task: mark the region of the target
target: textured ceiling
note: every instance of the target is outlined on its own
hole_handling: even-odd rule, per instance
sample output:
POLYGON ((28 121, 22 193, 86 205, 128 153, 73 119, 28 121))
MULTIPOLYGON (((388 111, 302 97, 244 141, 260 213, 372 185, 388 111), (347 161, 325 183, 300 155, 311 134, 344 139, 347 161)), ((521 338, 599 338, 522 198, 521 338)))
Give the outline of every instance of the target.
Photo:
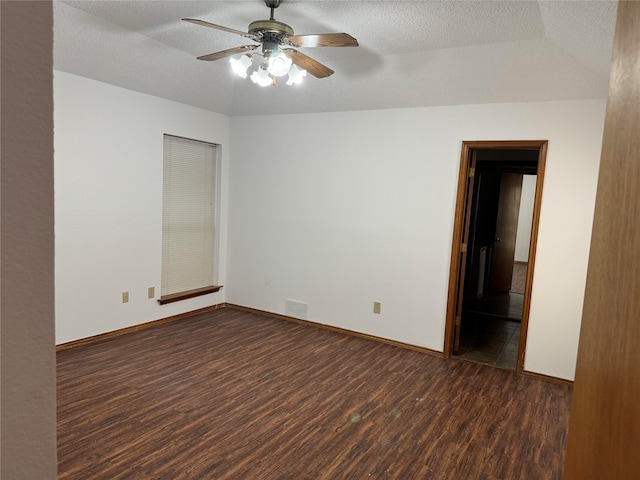
POLYGON ((323 80, 307 76, 303 84, 296 86, 277 85, 263 88, 231 74, 227 61, 207 62, 196 60, 198 56, 253 42, 239 36, 180 21, 184 17, 197 18, 246 32, 249 22, 270 16, 263 0, 226 1, 156 0, 124 1, 59 1, 54 2, 54 65, 56 69, 229 115, 297 113, 507 102, 521 102, 606 97, 616 9, 614 1, 482 1, 391 1, 283 0, 274 17, 292 26, 296 34, 346 32, 358 39, 359 48, 309 48, 300 50, 336 71, 334 75, 323 80))

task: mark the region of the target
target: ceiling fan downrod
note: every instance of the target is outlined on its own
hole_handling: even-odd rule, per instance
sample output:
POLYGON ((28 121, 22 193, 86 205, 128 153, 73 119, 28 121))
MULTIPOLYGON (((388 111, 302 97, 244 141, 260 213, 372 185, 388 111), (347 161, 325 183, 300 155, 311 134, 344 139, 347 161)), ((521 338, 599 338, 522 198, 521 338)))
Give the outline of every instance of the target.
MULTIPOLYGON (((258 20, 251 23, 248 28, 249 33, 260 35, 260 41, 263 43, 273 43, 277 48, 286 38, 286 37, 294 34, 294 30, 288 25, 282 22, 275 20, 274 15, 274 9, 280 5, 281 0, 265 0, 265 4, 271 11, 270 20, 258 20)), ((272 48, 268 48, 265 50, 269 50, 272 48)))
POLYGON ((265 0, 265 3, 268 8, 270 8, 270 20, 273 21, 275 20, 274 16, 274 12, 275 8, 278 8, 281 2, 281 0, 265 0))

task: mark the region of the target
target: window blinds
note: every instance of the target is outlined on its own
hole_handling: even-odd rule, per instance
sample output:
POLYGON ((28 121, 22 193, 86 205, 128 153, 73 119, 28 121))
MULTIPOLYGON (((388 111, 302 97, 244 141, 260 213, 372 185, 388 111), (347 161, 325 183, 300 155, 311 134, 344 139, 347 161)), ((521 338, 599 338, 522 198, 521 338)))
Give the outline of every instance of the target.
POLYGON ((161 296, 177 293, 214 285, 215 202, 216 148, 214 144, 165 135, 164 140, 163 202, 162 263, 161 296))

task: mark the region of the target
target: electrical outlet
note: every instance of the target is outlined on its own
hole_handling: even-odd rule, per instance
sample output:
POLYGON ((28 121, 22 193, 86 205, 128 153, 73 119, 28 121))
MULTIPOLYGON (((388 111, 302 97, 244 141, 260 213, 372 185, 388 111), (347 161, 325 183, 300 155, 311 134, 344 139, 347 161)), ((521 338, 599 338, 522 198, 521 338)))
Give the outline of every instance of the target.
POLYGON ((380 314, 381 312, 381 303, 379 302, 374 302, 373 305, 373 313, 376 314, 380 314))
POLYGON ((122 303, 126 303, 129 302, 129 292, 127 291, 123 292, 122 293, 122 303))
POLYGON ((155 297, 155 287, 148 287, 148 299, 154 299, 155 297))

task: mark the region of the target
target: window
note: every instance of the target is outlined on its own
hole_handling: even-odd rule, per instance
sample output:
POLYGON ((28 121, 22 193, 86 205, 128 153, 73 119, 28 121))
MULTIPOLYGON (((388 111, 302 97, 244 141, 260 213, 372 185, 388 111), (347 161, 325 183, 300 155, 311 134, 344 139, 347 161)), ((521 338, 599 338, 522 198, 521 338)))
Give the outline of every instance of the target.
POLYGON ((159 303, 163 304, 216 291, 221 287, 215 286, 216 192, 216 145, 212 144, 173 136, 164 135, 162 263, 161 296, 159 303))

